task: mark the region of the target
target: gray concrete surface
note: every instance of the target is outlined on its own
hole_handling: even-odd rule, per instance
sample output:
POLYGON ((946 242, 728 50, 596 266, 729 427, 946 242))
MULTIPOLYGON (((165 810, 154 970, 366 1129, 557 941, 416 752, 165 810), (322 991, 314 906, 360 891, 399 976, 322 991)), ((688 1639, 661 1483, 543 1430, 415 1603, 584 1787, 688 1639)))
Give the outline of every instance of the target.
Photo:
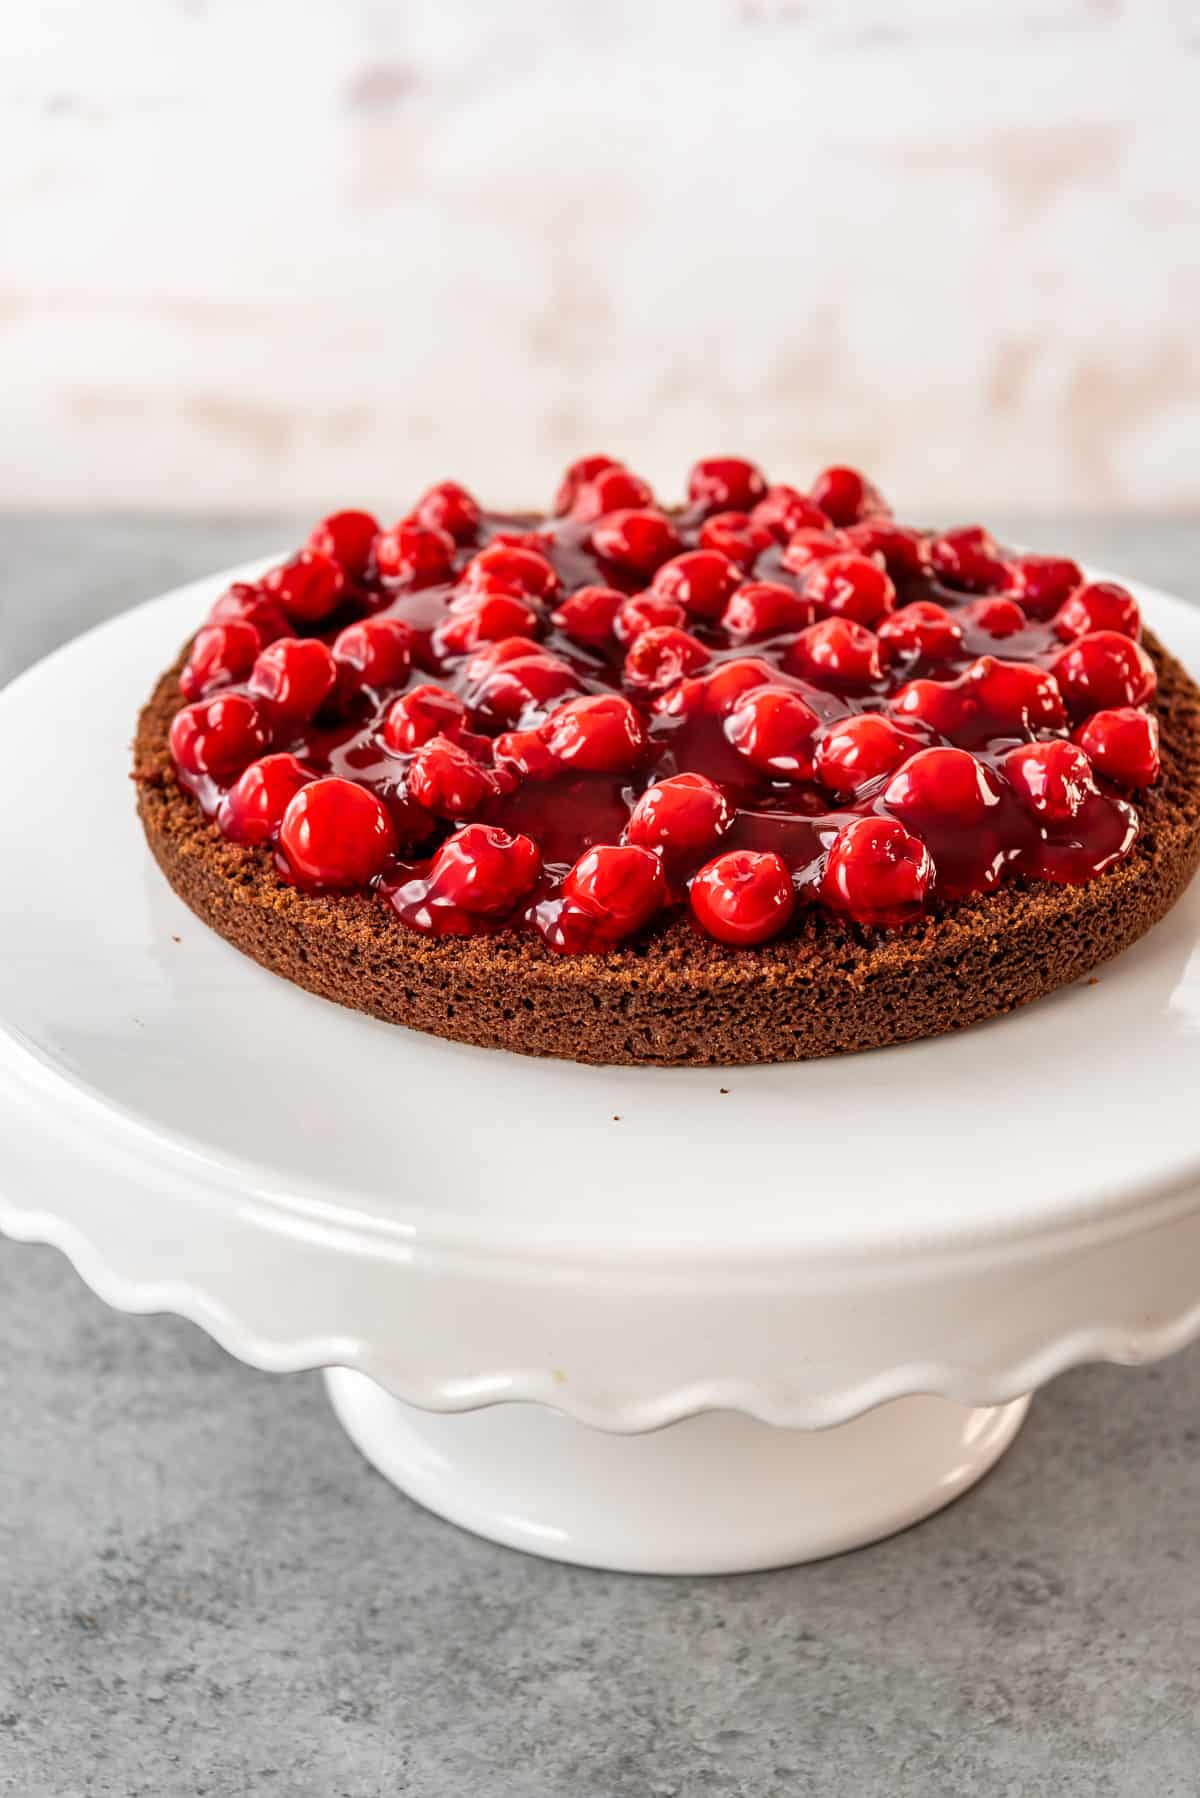
MULTIPOLYGON (((1066 1375, 1041 1394, 1017 1443, 990 1478, 944 1515, 878 1547, 818 1566, 732 1579, 667 1581, 596 1574, 538 1562, 463 1535, 401 1498, 359 1460, 334 1423, 316 1376, 270 1377, 245 1369, 180 1320, 126 1318, 104 1309, 53 1251, 0 1243, 0 1792, 20 1798, 393 1798, 793 1798, 1194 1798, 1200 1791, 1200 1347, 1150 1370, 1089 1369, 1066 1375)), ((287 522, 0 520, 0 679, 93 620, 182 578, 288 539, 287 522)), ((1023 528, 1025 540, 1064 545, 1200 598, 1200 524, 1118 526, 1089 521, 1023 528)))

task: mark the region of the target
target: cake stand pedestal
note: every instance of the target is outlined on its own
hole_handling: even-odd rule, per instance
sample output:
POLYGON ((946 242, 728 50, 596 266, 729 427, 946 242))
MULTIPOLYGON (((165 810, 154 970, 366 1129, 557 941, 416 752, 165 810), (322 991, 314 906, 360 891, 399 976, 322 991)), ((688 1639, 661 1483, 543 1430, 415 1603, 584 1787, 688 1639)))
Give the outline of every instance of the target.
MULTIPOLYGON (((481 1051, 396 1030, 321 1002, 258 969, 189 916, 149 860, 133 810, 126 765, 134 711, 228 575, 166 597, 84 637, 0 693, 0 755, 36 776, 12 780, 0 818, 0 866, 23 873, 0 884, 0 933, 18 952, 0 961, 0 1225, 14 1237, 57 1244, 101 1297, 124 1309, 187 1315, 248 1363, 273 1370, 321 1367, 345 1431, 387 1479, 454 1522, 527 1551, 584 1564, 656 1572, 716 1572, 779 1565, 856 1547, 932 1513, 987 1472, 1017 1432, 1032 1390, 1063 1368, 1094 1358, 1139 1362, 1171 1352, 1200 1332, 1200 952, 1200 888, 1149 937, 1087 982, 961 1037, 796 1067, 709 1070, 596 1069, 481 1051)), ((1199 621, 1178 602, 1141 590, 1146 613, 1177 650, 1200 666, 1199 621)))

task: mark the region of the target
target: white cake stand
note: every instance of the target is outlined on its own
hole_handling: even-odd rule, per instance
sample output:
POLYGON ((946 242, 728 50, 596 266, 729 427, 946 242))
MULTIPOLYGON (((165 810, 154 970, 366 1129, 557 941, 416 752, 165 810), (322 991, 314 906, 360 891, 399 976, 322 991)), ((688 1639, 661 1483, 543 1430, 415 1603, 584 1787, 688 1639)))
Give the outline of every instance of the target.
MULTIPOLYGON (((190 916, 149 860, 134 813, 127 751, 137 706, 227 576, 178 591, 77 640, 0 694, 0 755, 8 772, 0 828, 0 1224, 15 1237, 58 1244, 98 1294, 120 1308, 185 1314, 250 1364, 276 1370, 323 1366, 338 1416, 362 1452, 396 1485, 458 1523, 531 1552, 588 1564, 659 1572, 738 1570, 798 1561, 867 1543, 934 1511, 978 1480, 1012 1440, 1036 1385, 1087 1358, 1137 1362, 1168 1354, 1200 1331, 1200 884, 1150 937, 1090 980, 1010 1018, 937 1042, 808 1065, 704 1071, 597 1069, 476 1050, 391 1028, 316 1000, 255 967, 190 916)), ((1176 601, 1142 591, 1144 606, 1169 641, 1200 667, 1200 619, 1176 601)))

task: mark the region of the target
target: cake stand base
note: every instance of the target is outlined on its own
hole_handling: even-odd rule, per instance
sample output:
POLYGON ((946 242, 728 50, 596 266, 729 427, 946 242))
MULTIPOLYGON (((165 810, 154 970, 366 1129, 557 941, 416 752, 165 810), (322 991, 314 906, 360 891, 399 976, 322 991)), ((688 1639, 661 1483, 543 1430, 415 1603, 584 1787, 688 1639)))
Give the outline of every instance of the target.
POLYGON ((543 1406, 513 1403, 467 1413, 438 1414, 403 1404, 362 1374, 333 1367, 324 1373, 334 1410, 353 1442, 379 1472, 417 1501, 463 1528, 529 1553, 588 1566, 643 1573, 708 1574, 750 1571, 817 1559, 885 1538, 942 1508, 983 1476, 1011 1443, 1028 1409, 1028 1396, 994 1407, 972 1408, 924 1395, 895 1400, 834 1429, 812 1432, 776 1428, 734 1412, 705 1412, 651 1433, 624 1436, 592 1429, 543 1406))

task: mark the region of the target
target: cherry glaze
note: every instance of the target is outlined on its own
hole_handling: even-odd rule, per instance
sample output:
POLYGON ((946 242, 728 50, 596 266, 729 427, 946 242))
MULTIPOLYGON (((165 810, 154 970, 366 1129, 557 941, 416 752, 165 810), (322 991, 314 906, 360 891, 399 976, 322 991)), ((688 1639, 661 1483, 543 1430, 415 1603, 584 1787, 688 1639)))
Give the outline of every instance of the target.
MULTIPOLYGON (((723 856, 777 857, 791 877, 794 905, 772 902, 782 931, 801 906, 820 903, 873 927, 900 927, 929 904, 991 890, 1008 877, 1087 882, 1128 854, 1139 830, 1129 772, 1157 773, 1136 606, 1071 578, 1073 563, 1010 556, 977 526, 938 535, 895 525, 872 485, 852 470, 828 471, 805 497, 726 457, 699 465, 688 508, 664 515, 642 482, 606 458, 589 458, 567 473, 556 516, 540 520, 478 512, 465 490, 445 482, 363 553, 370 515, 344 512, 314 530, 311 549, 215 610, 219 618, 256 615, 257 595, 288 612, 288 628, 335 651, 340 679, 308 720, 263 696, 262 678, 222 683, 219 697, 258 699, 264 742, 244 718, 228 755, 179 724, 172 742, 210 744, 207 753, 182 753, 177 776, 210 816, 230 816, 222 800, 253 754, 288 752, 313 774, 357 782, 383 804, 397 847, 370 886, 408 926, 435 934, 527 928, 561 952, 606 947, 688 905, 691 882, 723 856), (1070 804, 1046 807, 1011 752, 1026 744, 1072 741, 1096 763, 1070 804), (654 841, 646 790, 678 776, 702 776, 711 822, 667 848, 654 841), (623 844, 660 859, 661 883, 636 855, 594 862, 590 850, 623 844), (1102 708, 1124 707, 1122 746, 1086 720, 1102 708), (377 642, 346 633, 362 619, 394 621, 405 629, 377 642), (888 730, 846 735, 845 721, 866 713, 891 721, 888 730), (904 831, 854 832, 847 827, 866 816, 896 821, 904 831), (430 685, 454 699, 429 711, 430 685), (812 514, 823 498, 831 515, 816 529, 812 514), (469 876, 479 888, 469 907, 460 900, 469 876), (760 506, 754 522, 733 504, 760 506), (345 537, 345 568, 332 566, 345 537)), ((760 941, 758 917, 743 926, 728 884, 710 877, 690 908, 699 929, 720 912, 723 941, 760 941)), ((289 866, 284 842, 275 859, 283 877, 309 889, 349 884, 345 866, 326 884, 310 860, 289 866)), ((776 864, 728 862, 741 878, 776 864)), ((296 659, 291 637, 263 658, 296 659)))

